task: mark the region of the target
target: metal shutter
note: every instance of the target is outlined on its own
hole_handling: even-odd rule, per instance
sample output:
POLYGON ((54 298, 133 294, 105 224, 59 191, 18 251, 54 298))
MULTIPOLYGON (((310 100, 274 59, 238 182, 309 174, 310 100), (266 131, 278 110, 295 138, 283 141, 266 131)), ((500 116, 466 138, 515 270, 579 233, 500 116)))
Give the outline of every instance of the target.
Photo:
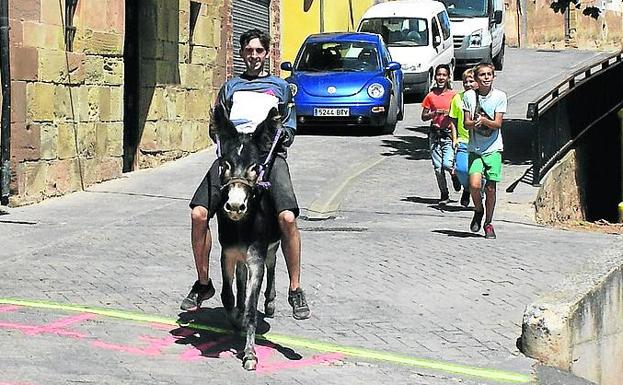
MULTIPOLYGON (((238 75, 244 72, 245 68, 244 63, 239 54, 240 46, 239 39, 242 33, 253 28, 257 28, 270 34, 270 0, 233 0, 233 19, 234 75, 238 75)), ((266 65, 270 64, 267 61, 266 65)), ((270 70, 270 68, 265 69, 270 70)))

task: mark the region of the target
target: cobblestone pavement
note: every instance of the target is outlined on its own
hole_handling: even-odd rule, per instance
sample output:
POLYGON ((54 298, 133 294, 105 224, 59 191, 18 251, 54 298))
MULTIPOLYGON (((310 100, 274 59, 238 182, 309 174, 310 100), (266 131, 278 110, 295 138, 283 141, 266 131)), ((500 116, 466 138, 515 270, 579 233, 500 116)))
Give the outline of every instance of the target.
MULTIPOLYGON (((178 306, 195 277, 190 248, 188 199, 214 157, 211 149, 151 170, 140 171, 72 195, 27 207, 13 208, 0 217, 0 297, 33 301, 19 305, 0 304, 0 342, 6 347, 0 357, 0 384, 195 384, 201 382, 225 384, 368 384, 391 383, 425 385, 513 383, 491 379, 501 374, 488 368, 529 375, 532 363, 515 348, 524 307, 582 265, 584 260, 604 250, 622 246, 621 236, 557 230, 535 225, 528 202, 535 191, 523 183, 510 195, 503 190, 525 171, 525 165, 505 165, 506 180, 499 189, 499 206, 495 220, 498 240, 487 240, 468 231, 471 213, 454 202, 442 211, 435 203, 438 195, 424 137, 415 118, 408 119, 393 136, 345 135, 299 135, 289 159, 303 214, 335 180, 342 180, 360 165, 376 158, 381 160, 348 185, 339 211, 328 221, 299 221, 303 239, 303 282, 312 310, 312 318, 303 322, 292 319, 286 299, 287 277, 280 255, 277 274, 278 304, 275 318, 261 323, 269 342, 263 342, 260 371, 245 373, 234 353, 242 342, 222 332, 229 329, 216 298, 205 303, 206 309, 196 315, 180 314, 178 306), (187 321, 192 319, 214 329, 195 332, 173 325, 178 316, 187 321), (480 367, 470 377, 456 372, 480 367), (131 312, 105 314, 100 309, 131 312), (56 309, 41 300, 63 305, 56 309), (403 364, 394 363, 398 357, 407 357, 403 364)), ((220 288, 219 246, 213 246, 210 274, 220 288)), ((407 116, 418 116, 418 106, 410 105, 407 116)))

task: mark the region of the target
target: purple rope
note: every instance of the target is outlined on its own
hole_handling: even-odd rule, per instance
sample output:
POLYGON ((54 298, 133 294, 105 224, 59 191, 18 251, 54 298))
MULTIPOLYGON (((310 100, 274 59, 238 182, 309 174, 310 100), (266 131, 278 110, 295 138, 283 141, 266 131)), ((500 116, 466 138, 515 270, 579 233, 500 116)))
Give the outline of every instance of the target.
POLYGON ((269 181, 265 181, 263 180, 267 167, 271 160, 275 149, 283 131, 283 126, 280 126, 275 135, 275 137, 272 143, 271 148, 264 162, 260 167, 260 171, 257 184, 259 188, 268 189, 271 185, 269 181))

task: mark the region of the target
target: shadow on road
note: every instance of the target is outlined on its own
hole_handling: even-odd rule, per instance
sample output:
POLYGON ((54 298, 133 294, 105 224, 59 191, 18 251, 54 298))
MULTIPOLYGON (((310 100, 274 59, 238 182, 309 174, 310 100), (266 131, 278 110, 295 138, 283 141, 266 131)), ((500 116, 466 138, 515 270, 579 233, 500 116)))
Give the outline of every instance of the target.
POLYGON ((386 135, 381 132, 380 129, 376 129, 369 127, 347 127, 343 126, 333 126, 311 127, 298 126, 297 131, 297 135, 322 136, 332 136, 351 137, 374 136, 381 136, 386 135))
MULTIPOLYGON (((451 205, 438 205, 439 198, 430 198, 414 196, 410 196, 402 199, 401 201, 406 202, 410 202, 415 203, 424 204, 428 205, 428 207, 441 212, 466 212, 473 211, 473 209, 468 207, 459 206, 451 205)), ((450 203, 455 203, 458 201, 450 200, 450 203)))
POLYGON ((430 159, 428 138, 424 138, 415 136, 394 136, 387 139, 383 139, 382 146, 389 150, 381 154, 384 156, 401 156, 405 157, 409 160, 413 160, 430 159))
POLYGON ((461 231, 449 230, 442 229, 440 230, 432 230, 432 232, 442 234, 444 234, 451 237, 466 238, 479 238, 483 237, 482 235, 474 233, 461 231))
POLYGON ((401 201, 417 203, 433 205, 437 204, 439 200, 439 198, 429 198, 414 196, 410 196, 412 197, 407 197, 401 200, 401 201))
MULTIPOLYGON (((244 354, 245 336, 239 334, 228 321, 225 315, 225 310, 222 308, 202 309, 200 311, 179 313, 178 323, 190 326, 181 326, 168 332, 178 338, 175 343, 183 345, 190 345, 196 348, 200 357, 220 358, 224 355, 235 353, 236 357, 241 360, 244 354), (200 324, 202 328, 193 328, 191 324, 200 324)), ((255 347, 262 346, 278 352, 289 360, 301 360, 302 356, 291 348, 276 344, 268 340, 257 338, 255 347)), ((260 311, 258 318, 257 335, 266 334, 270 329, 270 325, 264 320, 264 316, 260 311)))

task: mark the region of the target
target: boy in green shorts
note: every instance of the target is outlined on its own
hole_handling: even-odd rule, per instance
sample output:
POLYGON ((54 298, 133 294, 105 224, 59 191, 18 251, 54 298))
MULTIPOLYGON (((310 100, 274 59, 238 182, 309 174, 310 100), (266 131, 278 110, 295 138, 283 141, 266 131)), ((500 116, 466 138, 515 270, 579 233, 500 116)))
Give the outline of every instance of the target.
POLYGON ((505 93, 493 88, 494 72, 494 65, 486 63, 481 63, 474 68, 474 74, 478 89, 465 92, 463 101, 464 119, 464 126, 470 131, 468 148, 469 154, 468 165, 470 191, 474 205, 474 215, 470 225, 471 232, 476 232, 480 230, 483 216, 486 212, 484 228, 486 239, 495 239, 496 235, 492 224, 492 220, 496 201, 496 183, 501 181, 502 157, 503 145, 501 129, 504 114, 507 108, 507 97, 505 93), (486 180, 485 189, 485 207, 483 207, 480 191, 481 183, 483 176, 486 180))

